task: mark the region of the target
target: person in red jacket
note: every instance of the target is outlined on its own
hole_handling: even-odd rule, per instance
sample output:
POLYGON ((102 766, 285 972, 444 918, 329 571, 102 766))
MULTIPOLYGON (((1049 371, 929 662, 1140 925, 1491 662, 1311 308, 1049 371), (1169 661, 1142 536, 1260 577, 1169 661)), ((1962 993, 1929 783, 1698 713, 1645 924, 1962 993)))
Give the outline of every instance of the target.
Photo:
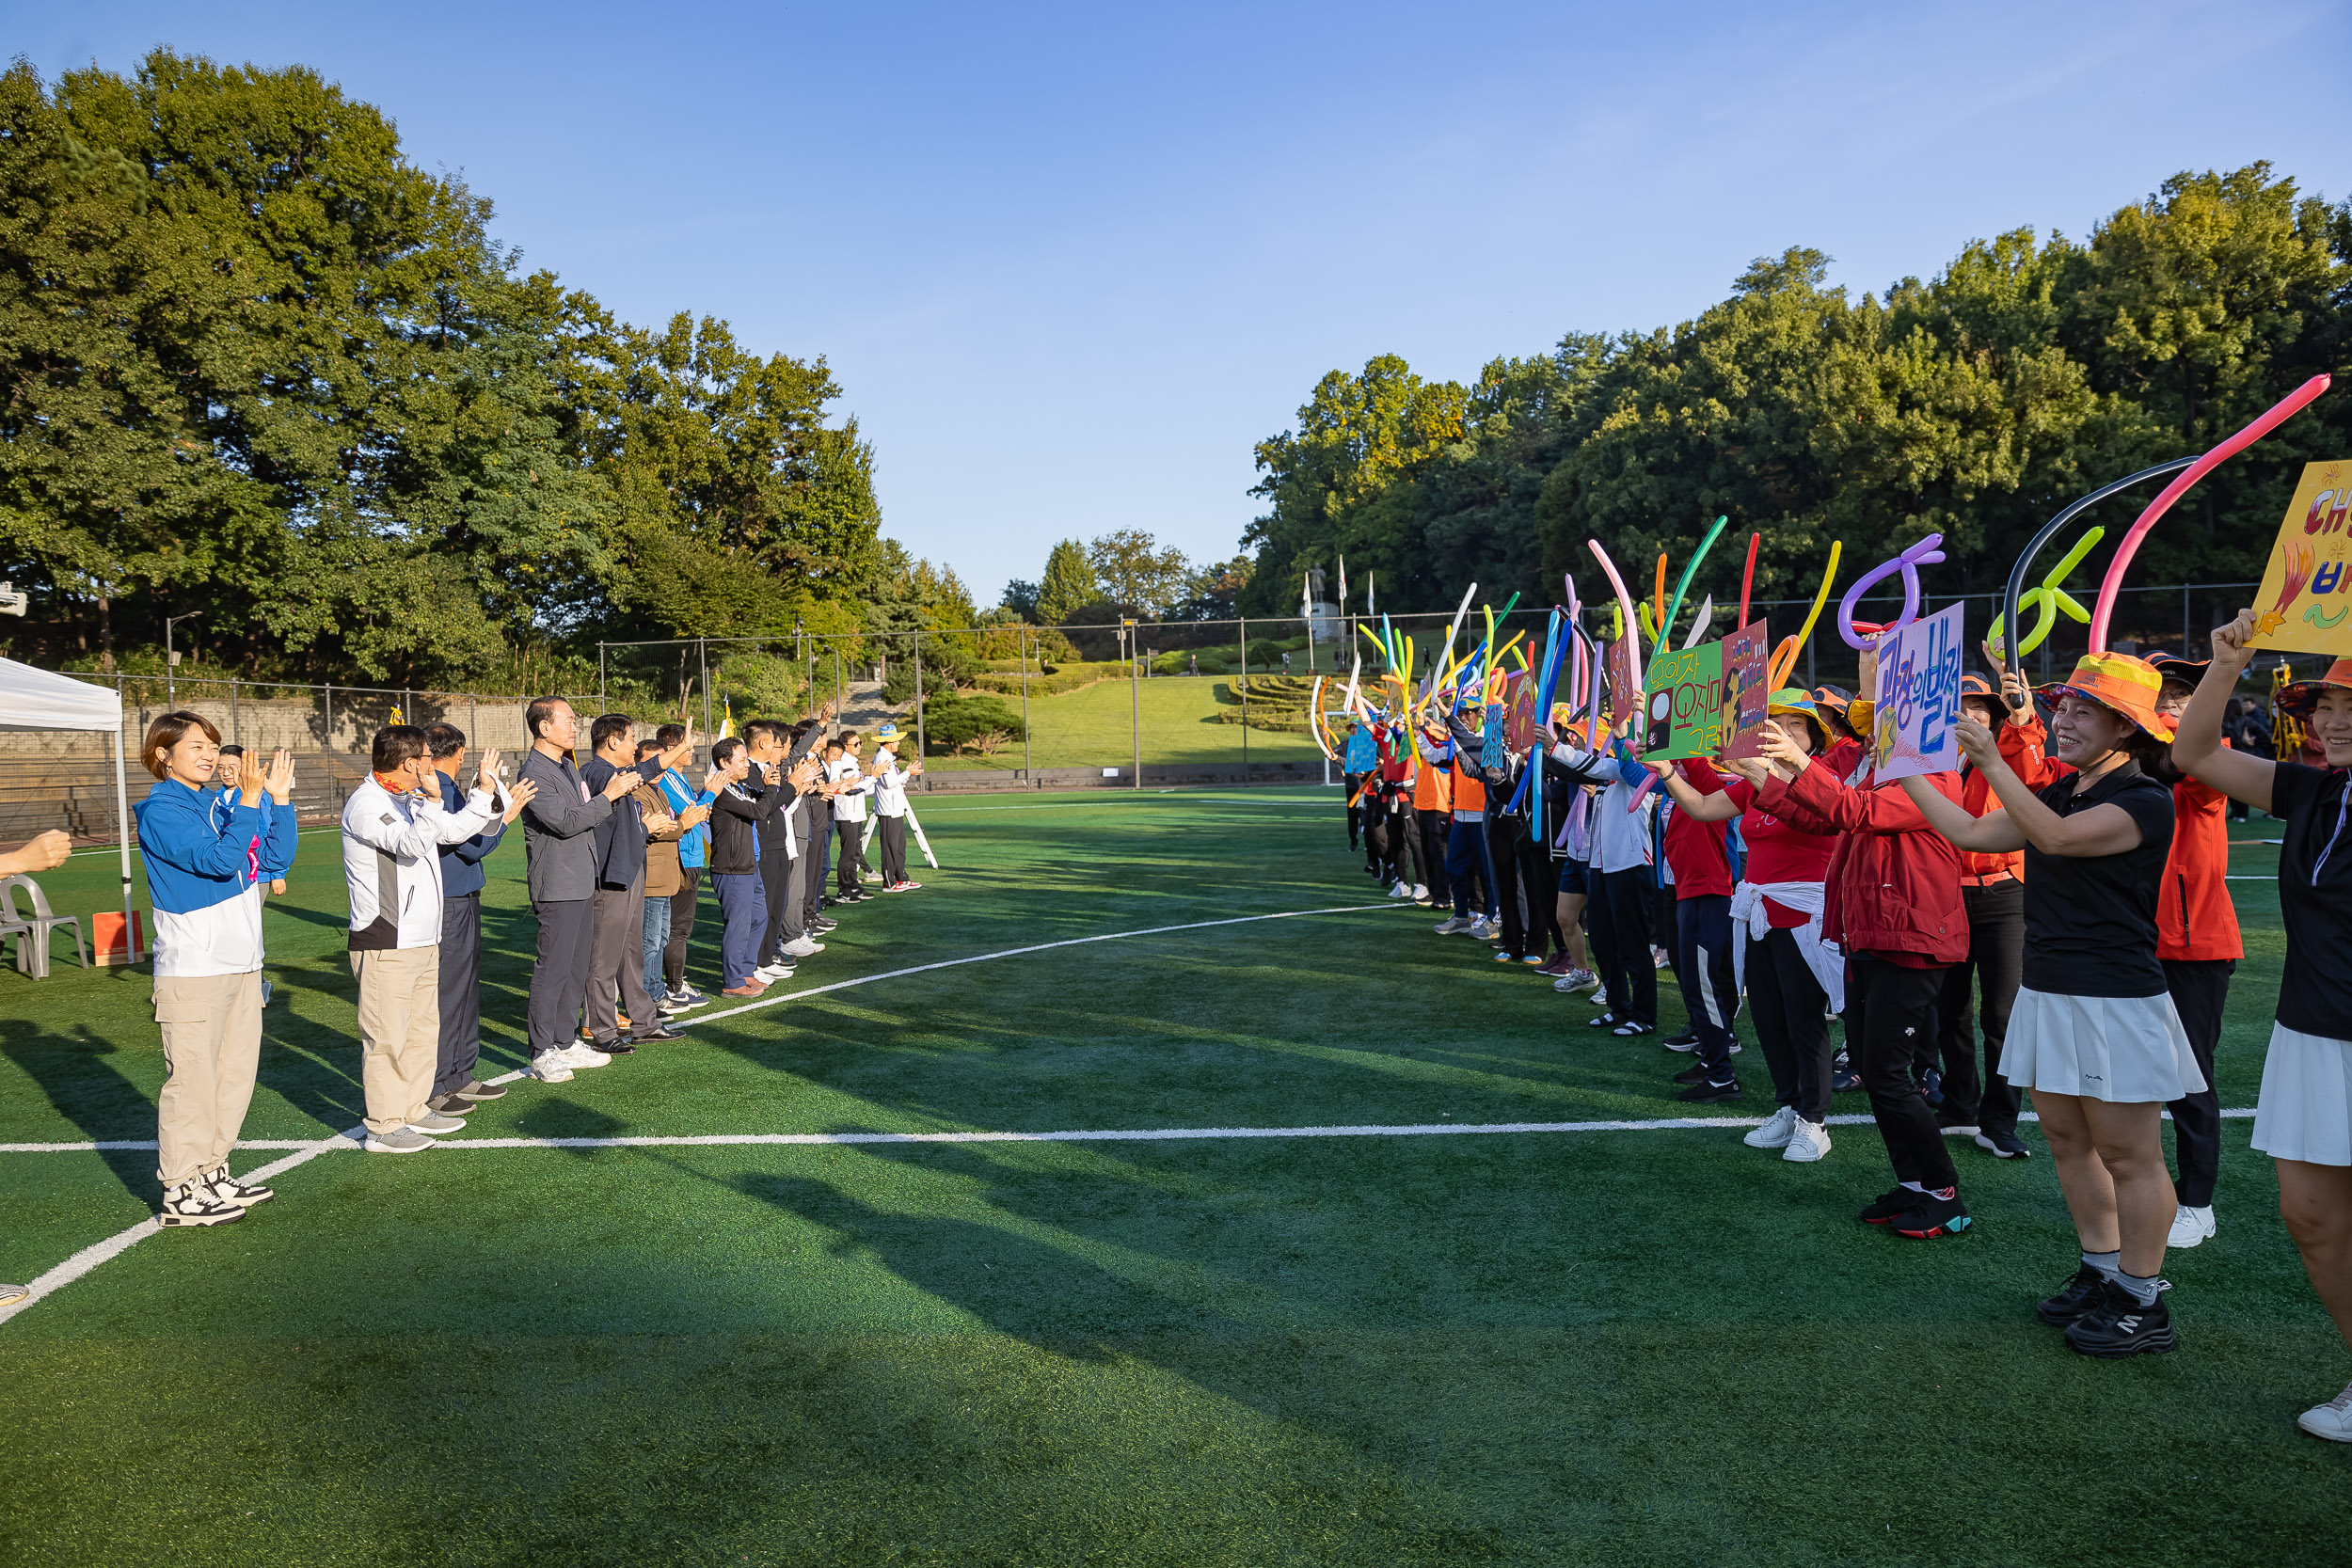
MULTIPOLYGON (((2215 1059, 2232 975, 2245 950, 2228 885, 2227 795, 2182 773, 2171 764, 2169 751, 2158 777, 2171 779, 2176 828, 2157 899, 2158 958, 2206 1086, 2169 1104, 2177 1150, 2176 1213, 2168 1240, 2169 1248, 2192 1248, 2217 1234, 2213 1204, 2219 1162, 2219 1101, 2213 1084, 2215 1059)), ((2156 712, 2176 724, 2211 662, 2161 656, 2153 660, 2164 679, 2156 712)))
MULTIPOLYGON (((1964 851, 1960 854, 1962 890, 1969 934, 1969 952, 1947 973, 1938 1006, 1943 1103, 1936 1112, 1939 1127, 1972 1132, 1978 1145, 2001 1159, 2030 1157, 2030 1148, 2016 1134, 2022 1095, 2000 1073, 2001 1053, 2021 975, 2025 927, 2022 852, 1987 854, 1964 851), (1971 1013, 1972 977, 1979 994, 1984 1073, 1979 1079, 1971 1013)), ((2001 758, 2030 788, 2040 788, 2055 777, 2044 752, 2045 733, 2021 680, 2010 693, 2007 721, 2000 722, 1993 686, 1979 675, 1963 676, 1962 710, 1996 733, 2001 758)), ((1984 772, 1963 763, 1962 803, 1974 816, 1998 807, 1984 772)))
POLYGON ((2172 1350, 2175 1345, 2160 1272, 2176 1197, 2162 1152, 2160 1109, 2205 1085, 2157 961, 2157 888, 2174 832, 2170 789, 2148 772, 2174 731, 2154 710, 2162 679, 2148 662, 2126 654, 2086 654, 2066 681, 2042 692, 2056 699, 2052 745, 2071 773, 2035 792, 2000 759, 1992 731, 1965 716, 1957 722, 1959 745, 1989 779, 2001 806, 1978 819, 1912 778, 1902 784, 1931 823, 1957 846, 1980 852, 2026 851, 2024 973, 2002 1073, 2031 1092, 2081 1245, 2081 1262, 2069 1283, 2036 1307, 2042 1322, 2062 1328, 2069 1348, 2108 1359, 2172 1350))
MULTIPOLYGON (((1920 1240, 1956 1234, 1973 1222, 1957 1191, 1957 1174, 1934 1115, 1910 1070, 1914 1052, 1932 1035, 1945 972, 1967 953, 1968 932, 1960 889, 1958 854, 1898 784, 1880 784, 1866 762, 1852 785, 1843 783, 1832 764, 1855 755, 1853 747, 1839 747, 1825 764, 1767 726, 1762 750, 1775 771, 1757 785, 1756 804, 1803 832, 1841 834, 1825 873, 1823 940, 1838 944, 1847 957, 1846 1031, 1850 1059, 1862 1079, 1898 1184, 1863 1208, 1860 1218, 1920 1240)), ((1957 774, 1928 774, 1925 784, 1960 810, 1957 774)), ((1870 721, 1856 702, 1848 720, 1857 735, 1867 734, 1870 721)))

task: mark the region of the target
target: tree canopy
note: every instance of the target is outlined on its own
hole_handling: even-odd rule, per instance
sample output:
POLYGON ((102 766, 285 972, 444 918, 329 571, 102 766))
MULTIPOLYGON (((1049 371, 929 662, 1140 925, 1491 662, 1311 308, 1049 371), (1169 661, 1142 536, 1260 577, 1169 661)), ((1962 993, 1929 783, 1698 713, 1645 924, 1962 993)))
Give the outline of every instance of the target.
POLYGON ((632 326, 493 240, 491 202, 407 161, 389 119, 305 69, 231 68, 158 49, 131 75, 84 70, 46 84, 22 60, 0 78, 0 573, 32 594, 32 616, 5 629, 13 652, 72 659, 160 641, 160 618, 187 611, 215 659, 262 673, 423 683, 478 680, 510 668, 523 651, 662 632, 772 633, 829 604, 862 625, 868 603, 927 593, 882 547, 870 446, 827 409, 841 394, 824 360, 748 352, 722 321, 681 313, 658 330, 632 326))
MULTIPOLYGON (((1449 610, 1471 579, 1498 602, 1516 589, 1549 604, 1566 570, 1597 598, 1587 538, 1599 538, 1629 573, 1665 551, 1683 562, 1717 515, 1761 535, 1758 596, 1809 595, 1834 540, 1866 565, 1941 531, 1949 561, 1933 571, 1940 594, 1998 587, 2033 530, 2083 491, 2164 458, 2209 448, 2315 372, 2343 368, 2352 314, 2352 207, 2329 206, 2259 163, 2231 173, 2182 174, 2099 223, 2084 242, 2022 229, 1970 245, 1931 280, 1905 277, 1856 300, 1825 281, 1831 258, 1803 246, 1753 262, 1724 300, 1674 327, 1613 336, 1568 332, 1548 355, 1492 360, 1472 387, 1425 381, 1394 355, 1325 376, 1288 430, 1257 447, 1263 513, 1244 535, 1257 568, 1240 601, 1250 613, 1293 613, 1302 570, 1345 558, 1352 578, 1375 570, 1383 610, 1449 610)), ((2235 582, 2260 576, 2289 478, 2308 460, 2346 452, 2352 399, 2335 394, 2204 482, 2189 509, 2149 536, 2136 581, 2235 582)), ((1719 547, 1691 592, 1736 593, 1743 551, 1719 547)))

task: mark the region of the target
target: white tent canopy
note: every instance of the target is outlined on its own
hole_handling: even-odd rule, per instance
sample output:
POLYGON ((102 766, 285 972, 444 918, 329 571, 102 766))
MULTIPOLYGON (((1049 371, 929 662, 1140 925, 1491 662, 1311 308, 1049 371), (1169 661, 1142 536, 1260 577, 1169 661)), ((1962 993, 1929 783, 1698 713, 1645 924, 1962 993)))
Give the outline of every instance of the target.
POLYGON ((120 870, 127 950, 136 957, 129 937, 135 913, 131 878, 131 822, 128 809, 121 698, 116 690, 0 657, 0 727, 104 732, 112 736, 117 811, 120 843, 120 870))

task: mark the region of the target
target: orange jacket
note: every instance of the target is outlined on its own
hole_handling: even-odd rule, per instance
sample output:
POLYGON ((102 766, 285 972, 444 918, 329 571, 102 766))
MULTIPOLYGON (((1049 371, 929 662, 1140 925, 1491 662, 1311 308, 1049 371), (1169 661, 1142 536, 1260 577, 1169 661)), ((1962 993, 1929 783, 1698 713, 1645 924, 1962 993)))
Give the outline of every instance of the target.
POLYGON ((1458 757, 1447 768, 1453 809, 1483 812, 1486 808, 1486 793, 1484 784, 1462 768, 1458 757))
POLYGON ((2185 780, 2173 787, 2176 820, 2174 833, 2165 868, 2158 901, 2159 958, 2181 960, 2237 959, 2245 954, 2233 901, 2226 886, 2229 844, 2226 824, 2226 796, 2194 780, 2185 780))
MULTIPOLYGON (((2049 761, 2045 753, 2046 734, 2038 717, 2020 726, 2002 721, 1995 729, 1998 753, 2029 789, 2038 789, 2060 777, 2064 769, 2049 761)), ((2023 850, 2000 854, 1962 851, 1960 856, 1963 883, 1979 886, 1975 879, 2005 872, 2022 879, 2023 850)), ((1980 817, 2000 804, 1984 774, 1970 767, 1962 774, 1962 803, 1973 816, 1980 817)))

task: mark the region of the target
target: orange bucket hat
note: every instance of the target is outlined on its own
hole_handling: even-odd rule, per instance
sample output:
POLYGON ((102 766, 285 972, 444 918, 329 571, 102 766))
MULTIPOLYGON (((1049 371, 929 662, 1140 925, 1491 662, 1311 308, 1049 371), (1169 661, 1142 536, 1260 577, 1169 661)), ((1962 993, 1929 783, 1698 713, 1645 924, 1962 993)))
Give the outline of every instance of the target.
POLYGON ((2170 742, 2175 733, 2172 725, 2156 714, 2154 705, 2162 689, 2162 673, 2147 660, 2129 655, 2114 653, 2090 653, 2081 657, 2068 680, 2037 688, 2037 693, 2052 701, 2070 694, 2103 705, 2117 713, 2154 738, 2170 742))
POLYGON ((2289 716, 2299 720, 2309 718, 2314 710, 2317 698, 2322 690, 2329 687, 2352 689, 2352 658, 2337 658, 2320 680, 2294 682, 2281 688, 2276 695, 2277 707, 2289 716))

